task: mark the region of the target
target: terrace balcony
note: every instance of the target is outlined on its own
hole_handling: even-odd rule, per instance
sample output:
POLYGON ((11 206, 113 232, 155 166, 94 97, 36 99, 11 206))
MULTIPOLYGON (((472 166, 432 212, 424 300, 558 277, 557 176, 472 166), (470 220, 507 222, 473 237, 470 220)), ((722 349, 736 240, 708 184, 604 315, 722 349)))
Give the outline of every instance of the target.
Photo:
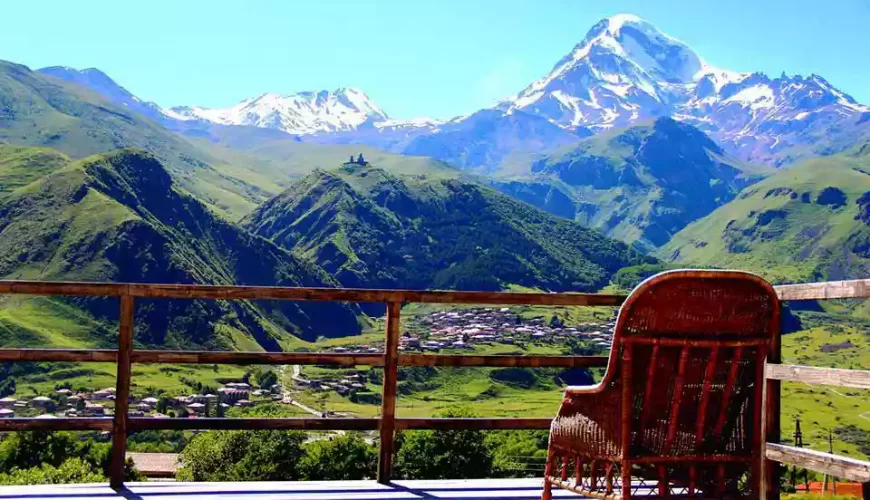
MULTIPOLYGON (((439 481, 393 480, 392 475, 396 431, 419 429, 446 430, 549 429, 550 418, 396 418, 397 378, 398 366, 558 367, 605 367, 606 356, 551 356, 412 354, 399 352, 401 306, 407 303, 563 306, 619 306, 626 297, 621 295, 568 293, 509 293, 223 286, 0 281, 0 294, 63 296, 117 297, 120 304, 118 349, 0 349, 1 362, 111 362, 117 364, 114 417, 42 418, 0 418, 0 431, 47 430, 109 431, 113 437, 109 485, 45 485, 0 487, 0 499, 41 498, 66 499, 103 498, 167 499, 256 498, 360 499, 379 498, 466 498, 525 499, 540 498, 543 478, 439 481), (132 364, 136 363, 264 365, 275 364, 348 366, 366 365, 384 368, 382 403, 380 418, 241 418, 152 419, 128 415, 132 364), (135 430, 193 430, 197 429, 370 430, 379 432, 379 458, 377 476, 374 481, 243 483, 123 483, 128 433, 135 430), (133 319, 136 299, 282 300, 372 302, 386 304, 385 347, 383 353, 232 352, 142 350, 133 348, 133 319)), ((767 499, 779 498, 778 481, 771 478, 780 464, 790 464, 864 484, 864 498, 870 498, 870 463, 780 444, 780 380, 863 389, 870 388, 870 371, 837 369, 780 364, 779 348, 769 353, 765 376, 766 460, 763 494, 767 499)), ((870 298, 870 280, 776 286, 780 301, 870 298)), ((554 491, 555 498, 579 498, 574 492, 554 491)))

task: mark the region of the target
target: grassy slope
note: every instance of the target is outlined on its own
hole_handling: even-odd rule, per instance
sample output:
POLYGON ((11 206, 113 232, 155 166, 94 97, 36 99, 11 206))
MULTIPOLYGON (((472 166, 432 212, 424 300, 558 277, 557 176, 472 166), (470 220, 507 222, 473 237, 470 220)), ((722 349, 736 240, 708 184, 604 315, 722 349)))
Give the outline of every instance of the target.
POLYGON ((524 174, 516 175, 523 169, 513 168, 514 174, 497 181, 496 186, 503 191, 558 215, 576 219, 598 229, 613 237, 648 248, 658 247, 687 224, 734 197, 742 186, 768 173, 769 169, 745 164, 727 156, 706 136, 694 128, 665 119, 651 123, 605 132, 583 140, 546 158, 529 163, 524 174))
MULTIPOLYGON (((334 283, 319 267, 299 260, 262 239, 250 235, 212 215, 203 205, 175 188, 169 175, 153 157, 139 151, 122 151, 88 158, 65 166, 9 193, 0 194, 0 276, 5 278, 54 280, 274 284, 320 286, 334 283)), ((353 334, 360 328, 351 310, 339 305, 284 302, 277 304, 165 301, 140 308, 140 320, 151 326, 138 335, 141 343, 162 346, 254 347, 273 349, 292 345, 295 340, 289 333, 305 336, 353 334)), ((100 317, 112 317, 118 310, 98 303, 75 302, 100 317)), ((91 338, 97 343, 106 333, 95 330, 91 338)), ((7 308, 14 308, 17 303, 10 301, 7 308)), ((35 341, 40 335, 30 332, 35 341)))
POLYGON ((243 220, 245 227, 299 254, 320 263, 345 286, 484 289, 498 289, 517 284, 555 289, 583 291, 602 287, 619 267, 643 260, 640 256, 624 246, 580 225, 552 216, 478 184, 427 176, 396 176, 378 168, 351 166, 330 171, 311 174, 243 220))
POLYGON ((870 191, 870 157, 837 156, 810 160, 780 172, 746 189, 733 201, 685 228, 657 253, 661 258, 685 264, 745 269, 759 273, 775 282, 796 282, 864 276, 867 269, 867 258, 855 251, 856 238, 867 232, 867 226, 855 217, 862 211, 856 201, 866 192, 870 191), (846 195, 846 204, 836 207, 817 203, 819 195, 826 187, 834 187, 846 195))
POLYGON ((244 162, 230 168, 221 158, 205 154, 182 137, 167 130, 149 119, 118 106, 86 88, 31 71, 23 66, 0 61, 0 143, 36 146, 48 146, 74 158, 80 158, 125 147, 137 147, 150 152, 162 160, 176 178, 182 188, 192 193, 217 210, 226 214, 245 213, 269 195, 253 182, 249 183, 242 180, 248 168, 244 162))
MULTIPOLYGON (((827 437, 829 429, 834 431, 834 452, 857 458, 870 459, 870 393, 862 390, 822 386, 810 386, 805 383, 783 383, 782 398, 782 430, 783 442, 793 443, 794 419, 799 414, 805 443, 813 449, 827 451, 827 437), (844 432, 851 426, 864 432, 864 436, 844 432)), ((783 337, 783 363, 854 369, 870 370, 870 338, 867 334, 868 323, 842 318, 834 321, 827 314, 808 321, 810 328, 783 337), (839 344, 850 342, 855 346, 830 352, 824 352, 821 346, 839 344)))

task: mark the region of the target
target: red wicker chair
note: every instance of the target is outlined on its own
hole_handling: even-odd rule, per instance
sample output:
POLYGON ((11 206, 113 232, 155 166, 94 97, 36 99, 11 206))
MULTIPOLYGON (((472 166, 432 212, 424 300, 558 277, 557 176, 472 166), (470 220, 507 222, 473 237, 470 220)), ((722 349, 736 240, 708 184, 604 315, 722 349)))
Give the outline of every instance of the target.
POLYGON ((558 415, 552 422, 543 498, 550 500, 552 487, 567 489, 595 498, 630 498, 632 494, 645 498, 710 498, 759 497, 762 458, 761 414, 764 361, 779 326, 779 301, 770 284, 755 275, 733 271, 699 271, 683 270, 661 273, 643 282, 633 291, 619 312, 607 370, 600 384, 591 387, 567 387, 558 415))

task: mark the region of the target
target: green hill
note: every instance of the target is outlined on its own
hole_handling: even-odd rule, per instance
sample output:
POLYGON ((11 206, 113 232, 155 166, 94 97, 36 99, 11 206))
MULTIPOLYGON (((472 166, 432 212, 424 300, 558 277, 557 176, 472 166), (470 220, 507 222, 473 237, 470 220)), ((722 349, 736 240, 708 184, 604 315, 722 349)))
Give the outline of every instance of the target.
POLYGON ((199 123, 180 123, 178 130, 172 131, 149 118, 88 88, 31 70, 22 65, 0 61, 0 144, 49 147, 74 159, 134 146, 149 152, 161 161, 180 187, 232 221, 248 213, 260 203, 284 190, 294 178, 304 175, 319 167, 332 166, 359 152, 388 170, 406 173, 427 172, 453 176, 460 175, 444 163, 428 158, 388 154, 366 146, 303 143, 289 134, 250 127, 236 127, 199 123))
POLYGON ((558 218, 475 183, 427 176, 397 176, 378 168, 348 164, 344 168, 315 172, 294 183, 287 191, 267 202, 240 222, 243 226, 300 256, 316 261, 345 286, 432 289, 496 290, 518 285, 554 290, 591 291, 606 285, 612 274, 622 267, 645 261, 644 257, 627 247, 577 223, 558 218))
MULTIPOLYGON (((17 189, 0 193, 0 277, 10 279, 65 280, 128 282, 238 284, 302 286, 333 286, 337 283, 315 264, 300 260, 259 237, 254 236, 213 215, 207 207, 179 189, 156 158, 141 151, 125 150, 56 165, 53 171, 17 189)), ((145 345, 174 346, 238 347, 241 343, 275 351, 291 340, 290 334, 313 341, 318 335, 334 336, 354 334, 360 331, 355 309, 333 303, 176 301, 142 301, 138 309, 136 340, 145 345)), ((43 150, 26 151, 20 148, 2 148, 22 160, 0 159, 0 178, 10 175, 35 156, 48 154, 43 150)), ((85 307, 99 323, 100 318, 114 318, 118 305, 98 300, 67 302, 85 307)), ((98 344, 107 340, 97 330, 91 340, 98 344)))
POLYGON ((691 265, 740 268, 753 271, 779 282, 801 282, 866 277, 870 263, 870 204, 870 157, 864 147, 847 154, 808 160, 794 167, 783 170, 746 189, 734 200, 688 226, 657 252, 663 259, 691 265))
POLYGON ((663 117, 653 123, 605 133, 588 138, 562 152, 532 163, 530 176, 498 181, 494 185, 502 191, 557 215, 575 219, 600 230, 612 237, 650 249, 663 245, 676 233, 688 224, 734 198, 741 188, 755 181, 767 172, 763 169, 747 166, 729 157, 703 133, 693 127, 663 117))

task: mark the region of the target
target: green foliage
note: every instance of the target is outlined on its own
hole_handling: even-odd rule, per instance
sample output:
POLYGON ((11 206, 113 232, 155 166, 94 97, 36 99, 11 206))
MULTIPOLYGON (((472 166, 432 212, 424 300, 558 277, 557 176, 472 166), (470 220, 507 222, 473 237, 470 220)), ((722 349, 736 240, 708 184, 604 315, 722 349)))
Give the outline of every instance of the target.
POLYGON ((101 472, 94 472, 91 464, 80 458, 69 458, 56 467, 47 463, 38 466, 25 469, 14 469, 10 472, 0 472, 0 484, 7 485, 52 484, 91 483, 105 482, 106 478, 101 472))
MULTIPOLYGON (((459 431, 432 431, 426 430, 402 433, 399 443, 395 466, 397 474, 404 478, 423 479, 454 479, 491 477, 493 470, 493 452, 487 445, 484 432, 467 430, 459 431)), ((439 416, 450 417, 473 417, 474 413, 458 408, 444 412, 439 416)))
POLYGON ((183 481, 255 481, 298 480, 302 478, 299 466, 299 459, 303 452, 302 445, 306 438, 305 432, 266 431, 214 431, 202 433, 193 438, 181 454, 180 459, 183 466, 177 470, 177 479, 183 481))
POLYGON ((269 389, 278 382, 278 378, 276 373, 271 370, 265 370, 259 374, 257 378, 257 382, 258 386, 262 389, 269 389))
POLYGON ((497 368, 490 372, 490 376, 493 380, 517 387, 526 388, 532 388, 538 384, 538 377, 534 369, 516 367, 497 368))
POLYGON ((128 447, 129 451, 151 453, 180 453, 185 447, 189 440, 189 436, 182 431, 166 430, 144 430, 130 433, 128 437, 128 447))
MULTIPOLYGON (((66 432, 25 431, 8 434, 0 444, 0 471, 4 471, 7 475, 0 475, 0 483, 15 484, 25 484, 29 482, 42 482, 51 483, 100 481, 107 472, 110 460, 110 444, 97 442, 92 439, 78 440, 73 434, 66 432)), ((125 468, 125 480, 135 480, 141 477, 129 460, 125 468)))
POLYGON ((493 477, 538 477, 542 476, 547 457, 548 431, 516 430, 509 431, 497 431, 488 433, 486 443, 493 453, 493 477))
POLYGON ((623 291, 630 291, 644 280, 654 275, 667 270, 675 268, 676 266, 658 263, 651 264, 647 263, 638 265, 626 267, 621 269, 614 275, 613 284, 623 291))
POLYGON ((99 470, 106 470, 110 457, 108 444, 95 442, 91 440, 79 441, 69 432, 54 432, 28 431, 12 433, 6 436, 0 444, 0 470, 9 471, 16 469, 26 469, 39 466, 45 463, 57 467, 69 458, 80 457, 99 470))
POLYGON ((367 443, 357 433, 349 433, 326 440, 316 440, 305 445, 305 455, 301 458, 299 467, 305 480, 350 480, 369 479, 374 477, 377 465, 377 450, 375 446, 367 443))

